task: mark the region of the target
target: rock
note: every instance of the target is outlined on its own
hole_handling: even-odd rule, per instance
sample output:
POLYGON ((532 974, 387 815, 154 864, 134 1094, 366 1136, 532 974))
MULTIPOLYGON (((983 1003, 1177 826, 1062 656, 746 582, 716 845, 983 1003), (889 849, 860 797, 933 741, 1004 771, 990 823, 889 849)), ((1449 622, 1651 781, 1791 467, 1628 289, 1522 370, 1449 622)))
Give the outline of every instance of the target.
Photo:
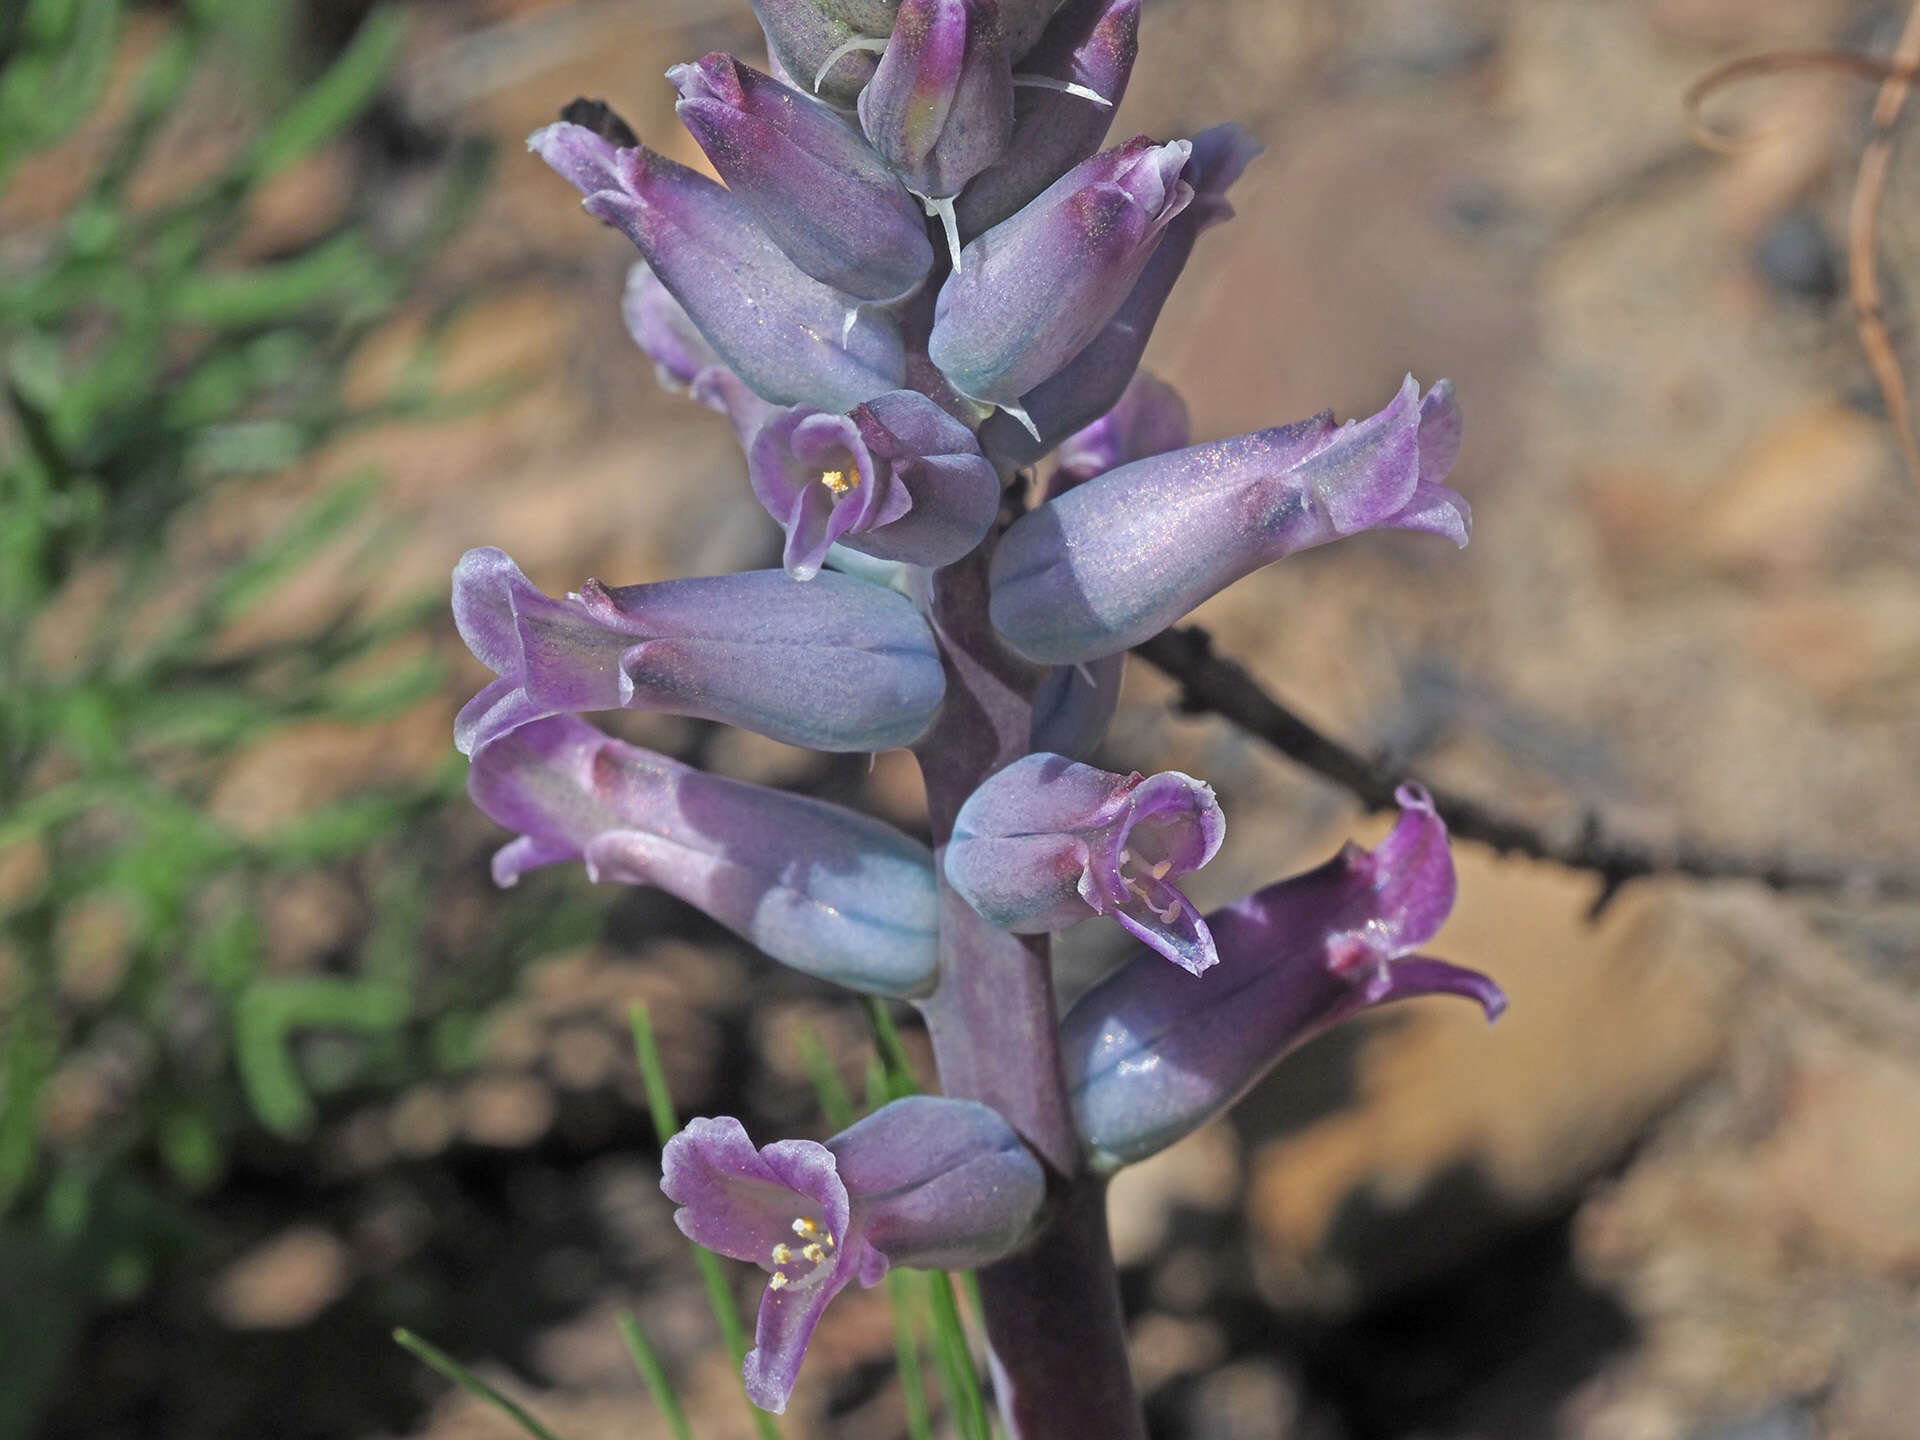
POLYGON ((208 1301, 215 1314, 231 1328, 247 1330, 289 1330, 308 1324, 345 1292, 352 1279, 351 1250, 332 1232, 316 1225, 298 1225, 253 1248, 231 1264, 214 1280, 208 1301))

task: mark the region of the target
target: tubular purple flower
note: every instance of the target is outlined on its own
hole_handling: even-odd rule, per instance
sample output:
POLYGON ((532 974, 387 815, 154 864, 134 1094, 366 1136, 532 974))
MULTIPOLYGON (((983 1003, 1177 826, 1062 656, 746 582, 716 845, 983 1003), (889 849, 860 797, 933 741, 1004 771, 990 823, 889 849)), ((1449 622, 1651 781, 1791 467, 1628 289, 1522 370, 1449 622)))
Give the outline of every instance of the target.
POLYGON ((905 389, 878 398, 842 417, 803 406, 775 413, 760 429, 748 455, 753 491, 786 532, 784 565, 795 580, 812 580, 836 541, 877 558, 933 566, 955 562, 979 544, 997 515, 1001 485, 995 468, 981 456, 973 434, 924 395, 905 389))
POLYGON ((576 716, 541 719, 508 732, 476 753, 469 770, 468 792, 483 813, 520 836, 493 857, 495 883, 510 887, 527 869, 581 859, 593 881, 654 885, 699 908, 777 961, 818 977, 868 993, 907 998, 928 992, 935 980, 939 904, 931 857, 921 845, 881 822, 825 802, 700 772, 664 756, 612 739, 576 716))
POLYGON ((859 95, 858 112, 864 133, 895 174, 916 194, 934 199, 955 196, 967 182, 1002 156, 1012 135, 1014 111, 1012 72, 994 0, 902 0, 891 36, 873 79, 859 95))
POLYGON ((1194 976, 1208 970, 1218 959, 1206 923, 1174 881, 1208 863, 1224 839, 1225 821, 1210 787, 1180 772, 1120 775, 1043 752, 1018 759, 983 782, 960 809, 942 865, 953 889, 989 922, 1015 933, 1042 933, 1065 928, 1091 915, 1111 915, 1135 937, 1194 976))
POLYGON ((1047 189, 1055 180, 1099 150, 1115 112, 1124 97, 1137 54, 1141 0, 1070 0, 1052 20, 1032 51, 1017 64, 1014 133, 1003 157, 971 180, 955 204, 960 237, 969 240, 1007 219, 1047 189))
POLYGON ((657 383, 666 391, 687 392, 702 372, 724 364, 683 309, 643 259, 630 266, 622 300, 622 319, 633 341, 655 363, 657 383))
POLYGON ((682 96, 676 111, 729 188, 794 264, 812 278, 867 301, 890 301, 909 293, 924 280, 934 260, 923 211, 862 136, 826 105, 786 87, 725 54, 712 53, 696 65, 676 65, 667 74, 682 96))
POLYGON ((1126 656, 1124 652, 1079 665, 1053 667, 1040 683, 1034 697, 1029 750, 1054 752, 1076 760, 1088 760, 1103 740, 1116 713, 1122 688, 1126 656))
POLYGON ((532 720, 567 712, 626 708, 720 720, 796 745, 831 751, 875 751, 907 744, 928 726, 944 695, 944 679, 931 632, 906 598, 835 574, 805 586, 771 570, 610 589, 590 580, 578 594, 554 600, 532 585, 504 552, 488 548, 469 551, 454 570, 453 607, 458 630, 474 654, 500 677, 477 694, 456 718, 455 737, 459 750, 473 756, 501 735, 532 720))
POLYGON ((1226 123, 1195 136, 1192 156, 1181 176, 1195 191, 1194 201, 1173 221, 1125 300, 1096 337, 1061 370, 1021 400, 1039 438, 1008 414, 991 416, 980 431, 984 451, 1003 467, 1016 468, 1031 464, 1079 428, 1088 425, 1116 405, 1139 364, 1160 313, 1190 257, 1200 233, 1233 216, 1227 192, 1263 147, 1239 126, 1226 123))
POLYGON ((1015 216, 970 242, 940 292, 927 352, 958 391, 972 399, 1020 412, 1020 399, 1056 373, 1098 334, 1128 295, 1167 227, 1192 201, 1193 188, 1179 176, 1193 148, 1184 140, 1161 145, 1141 137, 1080 163, 1015 216))
POLYGON ((1393 401, 1371 419, 1336 426, 1329 411, 1306 421, 1137 461, 1071 490, 1013 523, 992 559, 990 612, 994 626, 1023 656, 1049 664, 1074 663, 1117 652, 1155 635, 1227 585, 1286 555, 1376 527, 1424 531, 1466 544, 1470 521, 1467 503, 1444 484, 1459 449, 1459 416, 1450 385, 1443 380, 1423 397, 1411 375, 1393 401))
POLYGON ((1187 406, 1175 390, 1145 371, 1137 373, 1114 408, 1094 423, 1064 440, 1058 452, 1057 468, 1049 486, 1049 499, 1123 465, 1189 447, 1192 440, 1187 406))
POLYGON ((1387 839, 1371 853, 1351 844, 1326 865, 1268 887, 1207 917, 1224 964, 1198 981, 1175 974, 1151 954, 1136 955, 1087 992, 1062 1021, 1063 1051, 1076 1117, 1097 1167, 1110 1170, 1136 1162, 1175 1142, 1231 1106, 1289 1051, 1347 1017, 1373 1006, 1423 995, 1451 994, 1478 1001, 1491 1021, 1506 1007, 1505 996, 1494 982, 1479 973, 1410 953, 1435 935, 1454 904, 1455 882, 1445 827, 1424 791, 1408 785, 1398 793, 1402 815, 1387 839))
POLYGON ((799 88, 805 88, 833 105, 849 110, 875 73, 884 30, 864 31, 837 13, 844 7, 821 0, 752 0, 752 8, 761 25, 774 65, 799 88))
POLYGON ((698 1245, 769 1271, 756 1323, 755 1345, 743 1365, 747 1394, 756 1405, 777 1413, 785 1409, 814 1329, 830 1300, 855 1279, 871 1288, 894 1266, 946 1269, 972 1268, 1003 1257, 1020 1243, 1039 1212, 1046 1184, 1042 1167, 998 1114, 978 1102, 914 1095, 891 1103, 822 1144, 801 1140, 779 1141, 756 1150, 741 1123, 730 1117, 694 1120, 665 1145, 661 1189, 676 1203, 675 1224, 698 1245))
POLYGON ((707 178, 642 146, 622 150, 583 126, 562 122, 533 133, 528 145, 584 194, 586 210, 627 234, 721 359, 759 396, 774 404, 810 403, 841 411, 900 386, 906 372, 899 324, 887 310, 866 306, 805 274, 758 228, 741 199, 707 178))

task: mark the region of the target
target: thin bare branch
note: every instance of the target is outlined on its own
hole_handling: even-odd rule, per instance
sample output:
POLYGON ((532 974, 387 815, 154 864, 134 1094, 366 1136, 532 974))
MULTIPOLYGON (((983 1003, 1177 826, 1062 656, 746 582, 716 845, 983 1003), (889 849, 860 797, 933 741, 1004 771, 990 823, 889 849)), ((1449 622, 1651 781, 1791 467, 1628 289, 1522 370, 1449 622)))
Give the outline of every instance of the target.
POLYGON ((1920 57, 1920 2, 1911 8, 1893 57, 1894 69, 1884 80, 1874 108, 1871 133, 1863 151, 1852 202, 1849 226, 1849 283, 1859 337, 1877 381, 1908 472, 1915 484, 1920 485, 1920 438, 1917 434, 1905 375, 1888 333, 1880 289, 1875 242, 1882 199, 1895 148, 1894 129, 1910 95, 1920 57))
MULTIPOLYGON (((1883 869, 1866 863, 1796 859, 1719 850, 1683 837, 1664 847, 1612 835, 1596 812, 1590 811, 1559 834, 1508 815, 1489 804, 1421 780, 1454 834, 1495 848, 1599 875, 1603 884, 1592 910, 1597 915, 1632 880, 1664 875, 1757 882, 1777 891, 1805 891, 1882 900, 1920 898, 1920 872, 1883 869)), ((1195 626, 1170 630, 1137 647, 1134 652, 1181 686, 1181 708, 1189 714, 1215 714, 1270 745, 1305 768, 1346 789, 1372 811, 1391 809, 1396 788, 1413 777, 1381 757, 1370 757, 1324 734, 1265 690, 1241 664, 1214 652, 1209 634, 1195 626)))

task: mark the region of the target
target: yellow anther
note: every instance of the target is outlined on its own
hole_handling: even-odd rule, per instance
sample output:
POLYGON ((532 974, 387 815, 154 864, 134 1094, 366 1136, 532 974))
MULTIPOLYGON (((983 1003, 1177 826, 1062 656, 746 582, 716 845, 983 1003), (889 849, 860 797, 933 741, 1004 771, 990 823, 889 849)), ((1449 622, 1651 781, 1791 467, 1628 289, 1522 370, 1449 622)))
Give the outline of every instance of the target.
POLYGON ((790 1282, 787 1276, 783 1273, 777 1271, 770 1276, 768 1283, 769 1288, 775 1290, 785 1289, 790 1282))
POLYGON ((813 1240, 820 1232, 819 1222, 811 1217, 798 1217, 792 1223, 792 1229, 795 1234, 805 1239, 813 1240))
POLYGON ((814 1264, 820 1264, 825 1258, 825 1251, 822 1245, 817 1243, 807 1245, 801 1252, 803 1258, 814 1264))
POLYGON ((793 1253, 790 1247, 784 1243, 779 1243, 772 1248, 771 1257, 776 1265, 785 1265, 791 1262, 793 1253))
POLYGON ((835 469, 826 471, 820 476, 820 480, 832 493, 837 498, 843 496, 854 487, 854 479, 844 470, 835 469))
POLYGON ((1163 860, 1150 867, 1149 872, 1152 878, 1157 881, 1164 879, 1171 869, 1171 861, 1163 860))
POLYGON ((821 1241, 829 1251, 834 1248, 834 1240, 830 1233, 823 1233, 821 1236, 821 1241))

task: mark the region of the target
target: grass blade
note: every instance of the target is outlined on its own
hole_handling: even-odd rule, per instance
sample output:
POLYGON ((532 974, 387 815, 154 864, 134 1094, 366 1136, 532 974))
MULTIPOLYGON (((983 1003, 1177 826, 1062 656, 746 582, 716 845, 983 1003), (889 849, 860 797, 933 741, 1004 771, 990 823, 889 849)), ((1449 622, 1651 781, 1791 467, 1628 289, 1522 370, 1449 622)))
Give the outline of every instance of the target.
POLYGON ((694 1440, 691 1427, 660 1356, 644 1332, 633 1312, 623 1309, 615 1316, 615 1322, 637 1370, 676 1440, 694 1440))
POLYGON ((908 1440, 931 1440, 932 1431, 920 1354, 913 1314, 919 1308, 911 1283, 904 1272, 889 1272, 886 1279, 895 1333, 896 1358, 902 1393, 908 1440))
MULTIPOLYGON (((654 1128, 661 1146, 679 1131, 679 1124, 647 1007, 636 1002, 629 1013, 636 1055, 654 1128)), ((708 1295, 709 1304, 735 1362, 743 1362, 748 1349, 745 1327, 719 1256, 690 1242, 690 1248, 708 1295)), ((771 1415, 750 1405, 759 1434, 766 1440, 778 1440, 780 1432, 771 1415)))
POLYGON ((830 1129, 836 1132, 846 1129, 857 1118, 854 1105, 833 1061, 818 1033, 810 1029, 799 1035, 800 1059, 820 1102, 823 1115, 830 1129))
POLYGON ((963 1440, 991 1440, 985 1404, 968 1339, 957 1306, 950 1276, 944 1272, 929 1272, 927 1286, 934 1318, 936 1354, 948 1403, 963 1440))
POLYGON ((494 1406, 536 1440, 559 1440, 556 1436, 524 1408, 489 1385, 436 1347, 402 1327, 393 1332, 394 1341, 447 1379, 494 1406))

